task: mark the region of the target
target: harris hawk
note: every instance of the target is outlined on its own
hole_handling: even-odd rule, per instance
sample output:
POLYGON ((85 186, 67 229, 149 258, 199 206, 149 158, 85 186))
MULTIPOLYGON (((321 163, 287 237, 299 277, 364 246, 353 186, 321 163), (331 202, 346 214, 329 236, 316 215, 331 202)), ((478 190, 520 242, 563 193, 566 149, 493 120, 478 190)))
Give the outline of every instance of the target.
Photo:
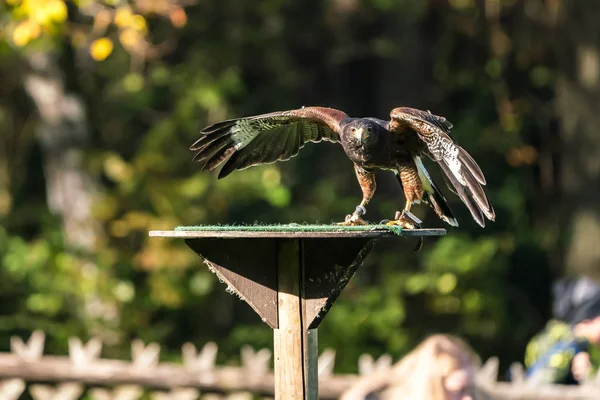
POLYGON ((443 171, 448 186, 466 205, 474 219, 482 227, 486 226, 484 217, 491 221, 495 220, 495 213, 483 190, 486 180, 478 164, 451 136, 452 124, 444 118, 422 110, 406 107, 393 108, 389 121, 372 118, 350 118, 345 112, 331 108, 314 106, 222 121, 203 128, 199 139, 190 146, 190 150, 197 152, 194 159, 203 171, 211 171, 224 163, 218 178, 224 178, 236 170, 241 170, 252 166, 288 160, 297 155, 307 142, 327 141, 341 144, 346 154, 352 162, 363 195, 362 200, 353 213, 348 215, 340 225, 363 225, 368 224, 362 218, 366 213, 366 207, 376 191, 375 170, 389 170, 395 174, 403 190, 406 201, 403 212, 397 212, 393 220, 388 223, 412 230, 420 222, 410 211, 412 204, 423 202, 429 205, 442 220, 452 226, 459 226, 445 198, 423 165, 422 156, 426 155, 437 163, 443 171))

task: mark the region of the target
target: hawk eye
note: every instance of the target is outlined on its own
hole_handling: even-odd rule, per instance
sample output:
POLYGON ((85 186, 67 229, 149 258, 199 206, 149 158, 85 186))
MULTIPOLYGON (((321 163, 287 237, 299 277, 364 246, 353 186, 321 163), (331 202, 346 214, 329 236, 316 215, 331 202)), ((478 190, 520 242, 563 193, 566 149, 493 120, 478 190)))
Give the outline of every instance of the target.
POLYGON ((355 132, 356 130, 355 126, 354 128, 353 126, 351 129, 351 132, 355 132))
POLYGON ((370 133, 372 132, 372 127, 370 126, 367 127, 367 132, 370 133))

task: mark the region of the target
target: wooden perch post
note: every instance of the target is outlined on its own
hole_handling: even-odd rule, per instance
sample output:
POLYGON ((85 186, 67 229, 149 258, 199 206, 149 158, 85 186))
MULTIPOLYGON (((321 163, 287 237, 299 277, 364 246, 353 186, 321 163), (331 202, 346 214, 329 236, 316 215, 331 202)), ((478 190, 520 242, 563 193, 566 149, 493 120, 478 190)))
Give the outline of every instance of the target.
POLYGON ((310 370, 309 366, 315 363, 308 360, 317 357, 316 340, 309 340, 309 335, 316 336, 316 329, 310 331, 304 326, 307 322, 302 307, 302 277, 300 239, 288 239, 280 241, 277 250, 278 317, 278 328, 274 330, 275 380, 275 389, 278 398, 287 399, 307 398, 316 400, 316 394, 310 393, 311 389, 316 391, 317 371, 310 370))
POLYGON ((377 239, 404 236, 423 236, 444 235, 445 229, 429 229, 402 231, 400 235, 379 227, 367 226, 359 230, 351 230, 331 226, 324 230, 297 229, 265 231, 248 230, 241 226, 239 230, 228 230, 196 228, 192 230, 152 231, 149 236, 184 238, 189 247, 202 257, 209 268, 241 298, 247 302, 274 331, 274 372, 276 400, 302 399, 313 400, 318 399, 318 343, 317 328, 339 295, 373 247, 377 239))

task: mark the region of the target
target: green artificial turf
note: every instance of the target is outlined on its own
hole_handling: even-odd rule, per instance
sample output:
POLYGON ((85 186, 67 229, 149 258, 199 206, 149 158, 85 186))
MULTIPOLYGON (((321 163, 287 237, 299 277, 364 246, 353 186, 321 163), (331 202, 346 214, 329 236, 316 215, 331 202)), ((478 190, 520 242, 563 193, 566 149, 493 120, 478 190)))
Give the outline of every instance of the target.
POLYGON ((212 225, 190 226, 180 226, 175 228, 176 231, 239 231, 262 232, 341 232, 339 231, 367 232, 375 230, 383 230, 391 232, 397 235, 401 235, 402 229, 400 226, 392 226, 376 224, 372 225, 352 226, 345 226, 305 224, 289 223, 291 224, 261 225, 212 225))

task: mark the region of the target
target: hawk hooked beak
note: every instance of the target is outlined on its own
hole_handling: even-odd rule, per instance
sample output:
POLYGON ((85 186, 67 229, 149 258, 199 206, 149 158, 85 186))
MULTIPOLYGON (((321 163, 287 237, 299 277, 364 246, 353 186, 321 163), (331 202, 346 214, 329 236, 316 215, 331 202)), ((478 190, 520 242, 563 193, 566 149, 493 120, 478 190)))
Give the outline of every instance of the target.
POLYGON ((364 128, 358 128, 354 130, 353 134, 358 141, 359 145, 362 145, 363 140, 367 138, 368 136, 368 135, 364 130, 364 128))

